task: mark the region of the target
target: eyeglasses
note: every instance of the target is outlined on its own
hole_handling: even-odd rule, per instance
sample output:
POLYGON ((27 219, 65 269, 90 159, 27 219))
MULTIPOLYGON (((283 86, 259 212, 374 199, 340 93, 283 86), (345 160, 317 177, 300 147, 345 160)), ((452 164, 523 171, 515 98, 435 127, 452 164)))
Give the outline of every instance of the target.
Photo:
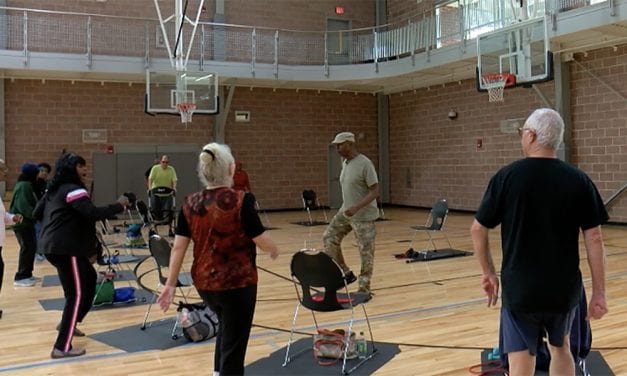
POLYGON ((534 130, 530 128, 520 127, 521 128, 517 128, 518 136, 521 137, 524 133, 524 131, 536 132, 534 130))
POLYGON ((168 161, 163 161, 162 159, 161 163, 169 164, 168 163, 170 162, 168 161))

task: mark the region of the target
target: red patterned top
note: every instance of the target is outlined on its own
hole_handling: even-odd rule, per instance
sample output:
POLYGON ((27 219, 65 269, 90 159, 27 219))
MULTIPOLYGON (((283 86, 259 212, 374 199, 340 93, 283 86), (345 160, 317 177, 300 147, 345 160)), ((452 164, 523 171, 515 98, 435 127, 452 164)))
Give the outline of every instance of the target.
POLYGON ((182 212, 188 225, 194 245, 193 249, 194 259, 191 272, 195 287, 200 290, 211 291, 219 291, 235 289, 257 284, 258 278, 255 260, 256 256, 256 245, 246 233, 242 225, 240 213, 244 199, 245 192, 234 190, 230 188, 218 188, 194 193, 186 197, 182 208, 182 212))

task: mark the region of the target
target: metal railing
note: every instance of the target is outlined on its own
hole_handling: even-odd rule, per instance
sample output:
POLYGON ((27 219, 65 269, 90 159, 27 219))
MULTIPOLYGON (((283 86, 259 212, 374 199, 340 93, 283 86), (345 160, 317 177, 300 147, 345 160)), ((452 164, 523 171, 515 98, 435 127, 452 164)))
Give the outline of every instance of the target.
MULTIPOLYGON (((375 63, 417 54, 452 45, 464 43, 480 34, 501 28, 517 17, 508 0, 455 0, 438 4, 430 12, 411 16, 395 23, 374 27, 331 32, 317 31, 301 31, 219 23, 201 22, 190 51, 190 59, 201 65, 208 61, 248 62, 254 75, 256 64, 274 64, 277 75, 280 65, 323 65, 328 75, 328 65, 375 63)), ((124 17, 6 7, 0 7, 0 49, 22 51, 24 58, 24 66, 28 65, 30 52, 84 54, 86 66, 91 67, 93 55, 104 55, 145 58, 147 69, 152 58, 168 58, 158 19, 124 17)), ((591 0, 536 0, 527 7, 530 18, 567 11, 576 7, 588 6, 591 0)), ((192 29, 188 24, 183 31, 183 40, 190 40, 192 29)), ((171 29, 167 35, 177 35, 171 29)))

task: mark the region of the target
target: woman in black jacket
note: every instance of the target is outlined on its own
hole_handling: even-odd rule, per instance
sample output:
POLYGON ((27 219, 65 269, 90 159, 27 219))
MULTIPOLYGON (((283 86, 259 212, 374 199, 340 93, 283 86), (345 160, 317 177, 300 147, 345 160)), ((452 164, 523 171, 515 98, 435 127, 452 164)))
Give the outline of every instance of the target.
POLYGON ((58 335, 51 354, 52 359, 85 355, 85 349, 72 348, 72 339, 74 335, 82 335, 76 328, 76 324, 82 321, 90 309, 95 295, 97 274, 89 259, 96 254, 96 244, 95 222, 109 217, 124 210, 129 200, 123 195, 115 203, 104 207, 95 207, 86 188, 87 167, 84 158, 73 153, 64 153, 56 163, 55 174, 49 184, 47 193, 38 203, 34 211, 34 217, 43 221, 40 241, 42 250, 49 262, 56 267, 63 288, 66 301, 64 307, 58 335))

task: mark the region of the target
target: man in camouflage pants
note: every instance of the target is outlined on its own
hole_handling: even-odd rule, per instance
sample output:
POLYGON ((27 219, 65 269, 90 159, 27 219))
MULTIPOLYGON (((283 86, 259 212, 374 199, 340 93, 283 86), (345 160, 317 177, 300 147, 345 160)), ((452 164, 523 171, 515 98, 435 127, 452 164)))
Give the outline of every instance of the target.
POLYGON ((343 132, 336 135, 332 143, 336 145, 337 152, 344 158, 342 170, 340 175, 343 203, 337 214, 333 217, 323 235, 323 239, 326 253, 333 257, 345 271, 347 282, 350 283, 356 280, 354 273, 349 269, 344 260, 341 249, 341 241, 352 229, 355 233, 361 260, 361 268, 359 278, 359 292, 370 294, 370 287, 373 270, 375 243, 375 221, 379 215, 376 200, 379 195, 378 180, 373 163, 365 156, 356 150, 354 133, 343 132))

